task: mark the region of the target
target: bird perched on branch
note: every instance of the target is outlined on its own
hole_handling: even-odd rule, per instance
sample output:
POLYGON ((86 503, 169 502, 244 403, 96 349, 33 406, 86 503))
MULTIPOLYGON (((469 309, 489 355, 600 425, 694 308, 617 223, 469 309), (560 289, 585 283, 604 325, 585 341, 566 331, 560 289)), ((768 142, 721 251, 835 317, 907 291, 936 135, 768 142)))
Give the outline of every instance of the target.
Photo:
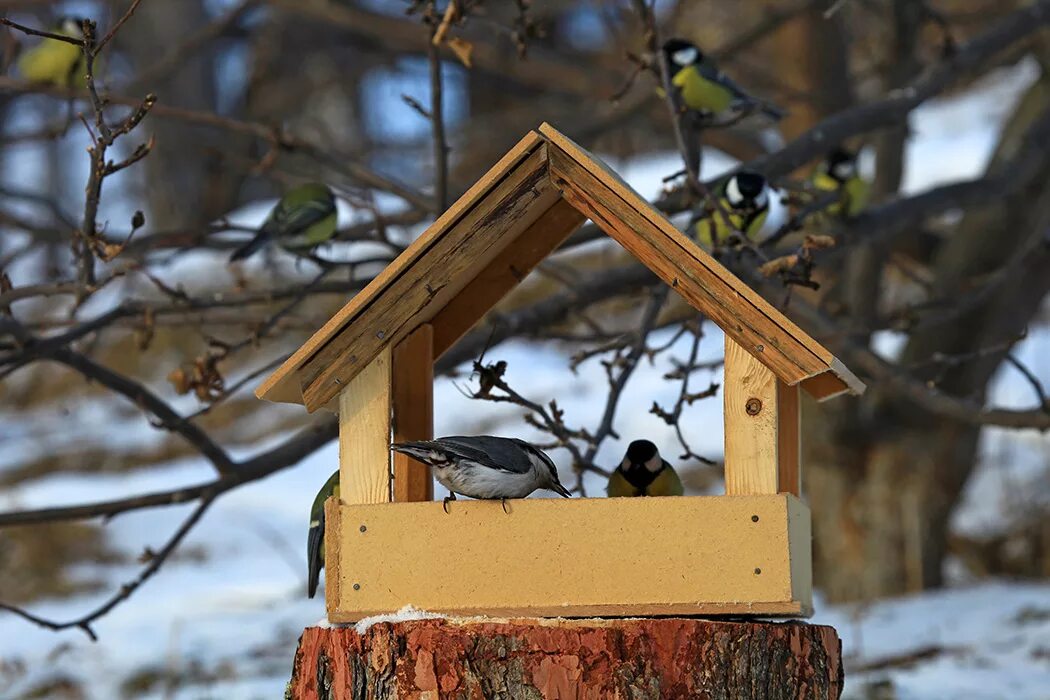
MULTIPOLYGON (((22 54, 18 61, 18 69, 22 76, 30 82, 56 86, 82 88, 86 87, 86 62, 82 46, 50 38, 44 38, 38 44, 22 54)), ((62 17, 50 31, 55 34, 69 37, 80 41, 84 39, 82 24, 84 20, 80 18, 62 17)))
POLYGON ((435 478, 450 491, 450 495, 444 499, 444 508, 448 513, 448 502, 455 499, 457 494, 479 499, 497 499, 524 498, 537 489, 548 489, 568 498, 571 494, 560 482, 555 464, 543 451, 520 439, 489 436, 451 436, 428 441, 416 441, 391 444, 391 450, 407 455, 432 468, 435 478))
POLYGON ((749 95, 728 77, 718 70, 711 58, 704 55, 696 44, 682 39, 674 38, 664 42, 662 49, 668 68, 671 84, 678 89, 685 107, 706 117, 729 117, 742 116, 755 112, 761 112, 778 121, 785 113, 777 107, 749 95))
POLYGON ((708 213, 694 222, 693 229, 700 244, 708 249, 727 240, 732 231, 738 231, 752 240, 756 238, 766 220, 769 209, 769 187, 765 177, 758 173, 744 170, 733 174, 723 182, 718 191, 719 208, 729 216, 724 216, 721 211, 716 210, 708 213))
POLYGON ((838 201, 828 206, 824 211, 833 216, 854 217, 863 211, 867 204, 869 196, 869 183, 859 175, 857 160, 857 154, 840 147, 830 151, 813 173, 811 181, 819 196, 824 192, 838 192, 840 196, 838 201))
POLYGON ((611 475, 607 487, 607 496, 614 497, 659 496, 681 496, 684 492, 683 485, 673 467, 662 458, 655 444, 647 440, 636 440, 631 442, 621 463, 611 475))
POLYGON ((332 239, 335 234, 337 225, 337 209, 334 194, 327 185, 320 183, 307 183, 287 191, 274 207, 253 239, 233 252, 229 262, 245 259, 273 240, 291 253, 304 254, 332 239))
POLYGON ((307 548, 308 574, 307 591, 310 598, 314 598, 318 584, 320 572, 324 565, 324 533, 325 527, 324 504, 329 497, 334 497, 338 498, 340 494, 339 471, 337 470, 325 483, 314 499, 311 509, 307 548))

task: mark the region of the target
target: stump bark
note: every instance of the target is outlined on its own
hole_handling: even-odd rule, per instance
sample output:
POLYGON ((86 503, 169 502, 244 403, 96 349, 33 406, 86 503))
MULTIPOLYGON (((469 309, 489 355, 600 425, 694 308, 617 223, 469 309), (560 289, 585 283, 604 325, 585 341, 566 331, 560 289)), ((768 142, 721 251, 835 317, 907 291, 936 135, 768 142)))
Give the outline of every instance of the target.
POLYGON ((361 635, 352 628, 307 628, 301 637, 286 698, 301 700, 484 698, 531 699, 621 698, 633 700, 688 698, 738 700, 839 699, 843 679, 839 639, 833 628, 796 622, 723 621, 677 618, 646 619, 538 620, 432 619, 373 624, 361 635))

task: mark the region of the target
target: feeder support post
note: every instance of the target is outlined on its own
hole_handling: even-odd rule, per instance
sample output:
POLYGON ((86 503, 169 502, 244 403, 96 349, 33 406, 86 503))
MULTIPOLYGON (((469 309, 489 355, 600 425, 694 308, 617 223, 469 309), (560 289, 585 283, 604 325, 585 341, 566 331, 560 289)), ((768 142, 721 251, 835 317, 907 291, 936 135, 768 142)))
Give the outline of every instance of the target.
POLYGON ((391 501, 391 458, 390 451, 392 390, 391 383, 391 349, 388 345, 358 374, 349 383, 339 396, 339 460, 341 501, 350 504, 385 503, 391 501))
POLYGON ((790 386, 778 379, 774 373, 727 334, 725 344, 724 384, 725 454, 725 478, 727 495, 765 495, 785 492, 799 495, 799 392, 797 386, 790 386))
MULTIPOLYGON (((433 365, 433 325, 426 323, 421 325, 398 344, 393 351, 392 379, 393 389, 393 438, 395 442, 433 439, 433 386, 434 382, 433 365)), ((393 500, 397 502, 433 501, 433 480, 427 467, 401 453, 395 453, 393 457, 393 500)))

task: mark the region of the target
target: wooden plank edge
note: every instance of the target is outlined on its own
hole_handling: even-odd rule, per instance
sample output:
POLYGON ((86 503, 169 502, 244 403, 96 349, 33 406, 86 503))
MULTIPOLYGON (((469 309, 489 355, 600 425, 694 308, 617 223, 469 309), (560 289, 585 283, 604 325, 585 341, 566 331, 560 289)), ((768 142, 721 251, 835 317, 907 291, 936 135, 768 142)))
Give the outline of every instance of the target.
POLYGON ((803 379, 800 383, 801 387, 813 398, 820 403, 845 394, 862 395, 866 389, 865 385, 843 365, 836 360, 838 367, 832 367, 825 371, 803 379))
POLYGON ((327 614, 330 621, 339 608, 340 586, 341 573, 340 568, 342 535, 341 520, 341 502, 333 496, 327 499, 324 504, 325 520, 324 545, 325 551, 325 602, 327 614))
MULTIPOLYGON (((813 609, 803 601, 787 600, 783 601, 763 601, 750 603, 730 602, 704 602, 677 604, 654 603, 650 604, 565 606, 554 605, 514 608, 462 607, 428 610, 433 613, 452 617, 485 618, 484 622, 494 622, 493 618, 535 618, 576 619, 596 617, 611 618, 651 617, 726 616, 798 617, 811 615, 813 609)), ((329 621, 344 624, 357 622, 367 617, 394 614, 396 610, 333 611, 329 613, 329 621)))
MULTIPOLYGON (((689 251, 691 257, 721 279, 735 292, 787 334, 791 336, 825 364, 829 364, 834 358, 830 351, 799 327, 795 323, 708 254, 697 246, 697 251, 689 251)), ((627 192, 638 198, 645 206, 639 207, 626 200, 625 201, 682 247, 687 238, 627 183, 618 177, 611 185, 609 181, 612 169, 545 121, 539 128, 540 133, 564 154, 582 166, 616 192, 615 184, 622 185, 627 192)))
POLYGON ((788 533, 788 549, 791 586, 791 598, 800 604, 799 616, 808 617, 813 614, 812 589, 812 536, 811 513, 806 504, 792 494, 788 494, 786 506, 788 533))
MULTIPOLYGON (((380 350, 401 341, 419 322, 427 321, 451 300, 457 289, 469 283, 469 273, 463 272, 451 277, 417 306, 410 316, 398 317, 398 322, 386 328, 380 342, 373 346, 367 342, 365 352, 352 352, 352 341, 361 342, 361 337, 353 331, 353 323, 361 323, 366 319, 388 324, 372 312, 379 302, 388 301, 387 306, 399 304, 407 297, 422 289, 420 267, 426 264, 416 259, 413 264, 400 270, 386 289, 366 300, 353 318, 336 334, 315 350, 297 372, 304 404, 310 413, 326 406, 339 390, 339 383, 346 385, 380 350)), ((436 259, 435 250, 440 247, 448 259, 457 257, 472 263, 479 258, 491 259, 514 238, 511 227, 485 226, 486 222, 501 221, 507 207, 516 207, 531 221, 540 216, 559 194, 549 183, 548 170, 547 143, 543 140, 514 167, 507 171, 491 190, 433 241, 427 253, 436 259), (482 249, 468 256, 462 251, 470 240, 482 238, 482 249), (449 244, 448 235, 459 230, 465 234, 449 244), (483 233, 488 229, 496 234, 483 233)), ((427 270, 433 270, 433 264, 427 264, 427 270)))
MULTIPOLYGON (((433 324, 423 323, 394 347, 391 372, 392 378, 393 442, 433 439, 433 324)), ((393 453, 393 500, 397 502, 422 501, 433 501, 433 481, 430 468, 401 453, 393 453)))
POLYGON ((431 246, 444 231, 450 228, 506 177, 508 173, 546 141, 538 132, 530 131, 470 188, 444 212, 412 243, 362 290, 355 295, 283 363, 258 386, 255 392, 256 398, 274 401, 301 403, 301 390, 293 375, 317 351, 337 335, 370 300, 388 286, 431 246))
MULTIPOLYGON (((666 284, 682 294, 686 302, 708 317, 725 331, 734 325, 752 335, 754 339, 738 341, 742 348, 789 385, 794 385, 824 368, 822 361, 803 347, 796 346, 795 352, 786 352, 780 327, 762 313, 741 314, 732 307, 739 302, 739 295, 732 289, 720 284, 717 289, 713 288, 719 278, 704 266, 688 264, 689 254, 682 245, 677 248, 682 254, 665 250, 663 244, 677 245, 672 238, 605 182, 560 151, 553 151, 550 170, 570 202, 604 229, 608 217, 627 224, 610 206, 598 202, 600 198, 616 202, 616 206, 634 212, 639 220, 625 227, 634 236, 639 226, 645 226, 653 231, 658 240, 649 240, 650 236, 636 236, 642 246, 653 251, 653 256, 666 263, 665 275, 653 265, 648 265, 641 255, 632 253, 638 262, 649 269, 666 284), (687 298, 677 279, 680 275, 689 278, 691 289, 708 300, 709 309, 698 306, 687 298), (766 344, 783 362, 771 362, 752 348, 766 344), (803 353, 809 365, 799 365, 799 352, 803 353), (574 182, 584 178, 592 178, 587 183, 574 182), (603 195, 593 194, 600 188, 603 195)), ((618 237, 616 233, 605 232, 631 253, 631 243, 618 237)))
MULTIPOLYGON (((434 357, 435 361, 451 348, 523 281, 525 277, 548 257, 586 221, 586 216, 559 195, 552 205, 527 227, 484 269, 472 280, 440 311, 431 320, 435 327, 434 346, 434 357), (553 233, 557 239, 547 252, 534 261, 531 256, 515 265, 519 278, 516 284, 500 293, 499 298, 491 299, 486 298, 481 304, 488 307, 469 325, 452 323, 449 319, 459 313, 462 297, 473 293, 473 287, 491 279, 490 268, 499 263, 508 253, 512 255, 524 245, 528 245, 527 237, 534 242, 537 237, 541 238, 553 233)), ((557 191, 552 185, 551 190, 557 191)))

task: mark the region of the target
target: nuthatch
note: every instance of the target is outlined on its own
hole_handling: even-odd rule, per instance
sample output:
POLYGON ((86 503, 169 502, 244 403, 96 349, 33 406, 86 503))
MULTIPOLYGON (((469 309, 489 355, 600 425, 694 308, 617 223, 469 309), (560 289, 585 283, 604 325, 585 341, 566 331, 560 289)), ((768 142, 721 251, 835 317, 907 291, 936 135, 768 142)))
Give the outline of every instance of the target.
POLYGON ((636 440, 631 443, 621 463, 610 477, 607 488, 607 496, 612 497, 653 496, 681 496, 684 492, 683 486, 677 474, 671 465, 662 458, 655 444, 647 440, 636 440))
POLYGON ((551 490, 569 498, 571 493, 560 483, 555 463, 542 451, 521 439, 490 436, 451 436, 429 441, 415 441, 391 444, 391 449, 409 456, 431 467, 437 480, 451 492, 444 502, 446 513, 448 501, 455 500, 456 494, 479 499, 496 499, 523 498, 539 488, 551 490))

